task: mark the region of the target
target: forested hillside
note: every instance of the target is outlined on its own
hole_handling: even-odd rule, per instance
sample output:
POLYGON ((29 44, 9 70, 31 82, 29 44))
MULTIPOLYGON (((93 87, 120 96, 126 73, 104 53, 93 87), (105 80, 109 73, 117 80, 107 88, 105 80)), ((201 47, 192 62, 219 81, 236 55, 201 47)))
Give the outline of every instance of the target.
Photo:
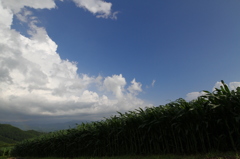
POLYGON ((15 144, 26 139, 33 138, 42 135, 43 133, 32 130, 26 131, 24 131, 11 125, 7 124, 0 124, 0 145, 11 144, 15 144))

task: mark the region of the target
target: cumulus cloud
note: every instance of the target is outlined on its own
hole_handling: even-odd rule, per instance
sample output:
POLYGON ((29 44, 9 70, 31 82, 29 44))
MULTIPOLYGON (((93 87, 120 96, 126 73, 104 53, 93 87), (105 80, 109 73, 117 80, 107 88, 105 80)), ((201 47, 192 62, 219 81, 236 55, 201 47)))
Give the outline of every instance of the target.
POLYGON ((212 91, 215 91, 216 87, 218 89, 220 89, 220 86, 222 86, 222 83, 218 81, 218 83, 217 81, 212 89, 212 91))
POLYGON ((102 17, 100 18, 110 18, 114 19, 118 18, 116 16, 117 12, 112 13, 111 9, 112 5, 112 3, 106 2, 102 0, 73 0, 79 8, 80 7, 86 9, 97 16, 98 18, 102 17))
MULTIPOLYGON (((22 120, 31 119, 38 117, 56 117, 63 116, 74 117, 83 116, 87 114, 94 114, 101 118, 104 113, 110 115, 114 112, 119 111, 126 111, 147 105, 144 101, 135 96, 142 91, 140 82, 136 82, 134 78, 129 86, 122 74, 104 77, 100 76, 92 76, 77 73, 78 68, 77 63, 67 60, 63 60, 57 52, 58 45, 49 37, 45 28, 37 26, 38 20, 25 6, 40 9, 46 8, 47 9, 55 8, 56 6, 53 0, 42 0, 41 2, 37 0, 0 0, 0 12, 1 16, 0 21, 0 92, 0 121, 5 120, 11 120, 18 117, 22 120), (29 26, 28 30, 29 38, 23 35, 11 28, 14 15, 23 23, 25 23, 29 26)), ((101 1, 92 1, 78 1, 79 5, 88 6, 93 13, 108 16, 111 14, 111 4, 101 1), (95 4, 100 8, 92 8, 95 4)))
MULTIPOLYGON (((229 84, 225 84, 229 87, 230 90, 236 90, 237 87, 240 87, 240 82, 230 82, 229 84)), ((220 89, 220 86, 223 86, 221 82, 216 82, 212 90, 213 92, 215 89, 216 88, 220 89)))
POLYGON ((185 99, 188 101, 190 101, 196 99, 201 96, 206 94, 207 93, 200 91, 202 92, 192 92, 187 94, 185 99))
POLYGON ((142 92, 142 87, 141 89, 142 85, 140 82, 136 82, 136 80, 134 79, 131 81, 132 85, 128 87, 129 92, 136 95, 140 92, 142 92))
POLYGON ((230 90, 236 90, 237 87, 240 87, 240 82, 230 82, 229 86, 230 90))
MULTIPOLYGON (((206 93, 202 91, 200 92, 192 92, 187 94, 185 99, 188 101, 190 101, 198 98, 198 97, 206 94, 206 93)), ((230 90, 236 90, 237 87, 240 87, 240 82, 230 82, 228 86, 230 90)), ((218 81, 219 82, 216 82, 212 89, 212 91, 215 91, 216 87, 218 89, 220 89, 220 86, 222 86, 222 83, 218 81)))
POLYGON ((56 5, 54 1, 55 0, 40 0, 42 1, 36 0, 1 0, 1 4, 2 2, 3 7, 11 9, 12 12, 13 10, 13 13, 17 13, 21 11, 22 8, 26 7, 30 7, 36 9, 51 9, 56 7, 56 5))
POLYGON ((111 77, 107 77, 104 81, 104 86, 106 89, 107 90, 113 92, 117 98, 121 98, 123 97, 123 93, 125 85, 126 85, 126 81, 124 77, 123 78, 121 74, 119 75, 114 75, 111 77))

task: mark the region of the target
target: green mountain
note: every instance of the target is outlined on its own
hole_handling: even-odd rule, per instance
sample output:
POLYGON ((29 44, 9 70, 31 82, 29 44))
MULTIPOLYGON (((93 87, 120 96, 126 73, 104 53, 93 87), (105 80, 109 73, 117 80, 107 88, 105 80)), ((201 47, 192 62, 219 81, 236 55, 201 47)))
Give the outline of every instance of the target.
POLYGON ((26 139, 28 139, 33 138, 39 136, 44 134, 42 132, 38 132, 33 130, 24 131, 11 125, 7 124, 0 124, 0 145, 13 144, 15 144, 26 139))

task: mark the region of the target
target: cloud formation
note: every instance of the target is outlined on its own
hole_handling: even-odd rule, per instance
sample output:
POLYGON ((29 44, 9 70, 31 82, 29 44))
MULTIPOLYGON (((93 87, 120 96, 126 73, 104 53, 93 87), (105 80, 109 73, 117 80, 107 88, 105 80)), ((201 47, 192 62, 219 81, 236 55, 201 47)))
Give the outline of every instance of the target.
POLYGON ((86 9, 97 16, 99 18, 110 18, 114 19, 118 18, 116 16, 117 12, 112 13, 111 9, 112 5, 112 3, 106 2, 102 0, 73 0, 77 6, 82 8, 86 9))
POLYGON ((26 7, 30 7, 36 9, 51 9, 56 7, 54 0, 40 0, 42 1, 36 0, 1 0, 1 2, 4 7, 9 9, 15 14, 21 11, 22 8, 26 7))
MULTIPOLYGON (((0 21, 0 91, 0 121, 15 120, 28 120, 39 117, 57 117, 62 116, 75 117, 86 114, 95 114, 99 118, 103 117, 104 113, 110 115, 114 112, 119 111, 126 111, 147 105, 144 101, 135 96, 142 91, 141 87, 141 83, 133 79, 130 85, 128 85, 125 78, 121 75, 114 75, 106 77, 98 76, 96 77, 77 73, 78 68, 77 63, 67 60, 63 60, 57 52, 57 44, 49 37, 45 28, 37 26, 38 20, 26 7, 41 9, 51 9, 57 7, 53 0, 42 0, 41 2, 37 0, 0 0, 0 12, 1 16, 0 21), (23 35, 11 28, 14 15, 23 23, 26 23, 29 27, 28 31, 29 37, 23 35)), ((100 0, 73 0, 80 6, 87 9, 93 13, 105 17, 111 16, 111 4, 100 0)))
POLYGON ((151 86, 154 87, 156 80, 153 80, 151 86))
POLYGON ((201 92, 203 91, 199 92, 192 92, 187 94, 185 99, 188 101, 190 101, 196 99, 201 96, 206 94, 204 93, 206 92, 201 92))
POLYGON ((149 88, 154 87, 156 80, 153 80, 150 86, 148 85, 146 85, 146 88, 149 88))
POLYGON ((111 77, 109 77, 105 78, 104 82, 103 85, 104 83, 104 88, 109 91, 113 92, 116 97, 117 98, 119 99, 123 97, 124 85, 125 87, 126 83, 124 76, 123 78, 121 74, 118 76, 119 75, 114 75, 111 77))
POLYGON ((134 79, 131 81, 132 85, 128 87, 129 92, 136 95, 140 92, 142 92, 142 87, 141 89, 142 85, 140 82, 136 82, 136 80, 134 79))
MULTIPOLYGON (((206 93, 202 91, 200 92, 192 92, 187 94, 185 99, 188 101, 190 101, 198 98, 198 97, 206 94, 206 93)), ((228 86, 230 90, 236 90, 237 87, 240 87, 240 82, 230 82, 228 86)), ((213 92, 215 89, 216 88, 220 89, 220 86, 222 86, 222 83, 220 82, 216 82, 213 88, 212 89, 213 92)))

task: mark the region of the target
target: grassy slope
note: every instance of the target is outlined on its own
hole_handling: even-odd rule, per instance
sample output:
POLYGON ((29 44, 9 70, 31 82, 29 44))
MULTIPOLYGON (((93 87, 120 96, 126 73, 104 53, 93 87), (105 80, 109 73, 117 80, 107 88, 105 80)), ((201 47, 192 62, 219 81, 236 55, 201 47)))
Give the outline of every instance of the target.
POLYGON ((38 136, 42 135, 42 133, 35 131, 31 130, 27 131, 24 131, 11 125, 7 124, 0 124, 0 145, 9 144, 16 144, 16 143, 24 140, 25 139, 33 138, 38 136))
POLYGON ((17 142, 9 138, 8 138, 1 136, 0 137, 0 147, 9 145, 14 144, 18 143, 17 142))

